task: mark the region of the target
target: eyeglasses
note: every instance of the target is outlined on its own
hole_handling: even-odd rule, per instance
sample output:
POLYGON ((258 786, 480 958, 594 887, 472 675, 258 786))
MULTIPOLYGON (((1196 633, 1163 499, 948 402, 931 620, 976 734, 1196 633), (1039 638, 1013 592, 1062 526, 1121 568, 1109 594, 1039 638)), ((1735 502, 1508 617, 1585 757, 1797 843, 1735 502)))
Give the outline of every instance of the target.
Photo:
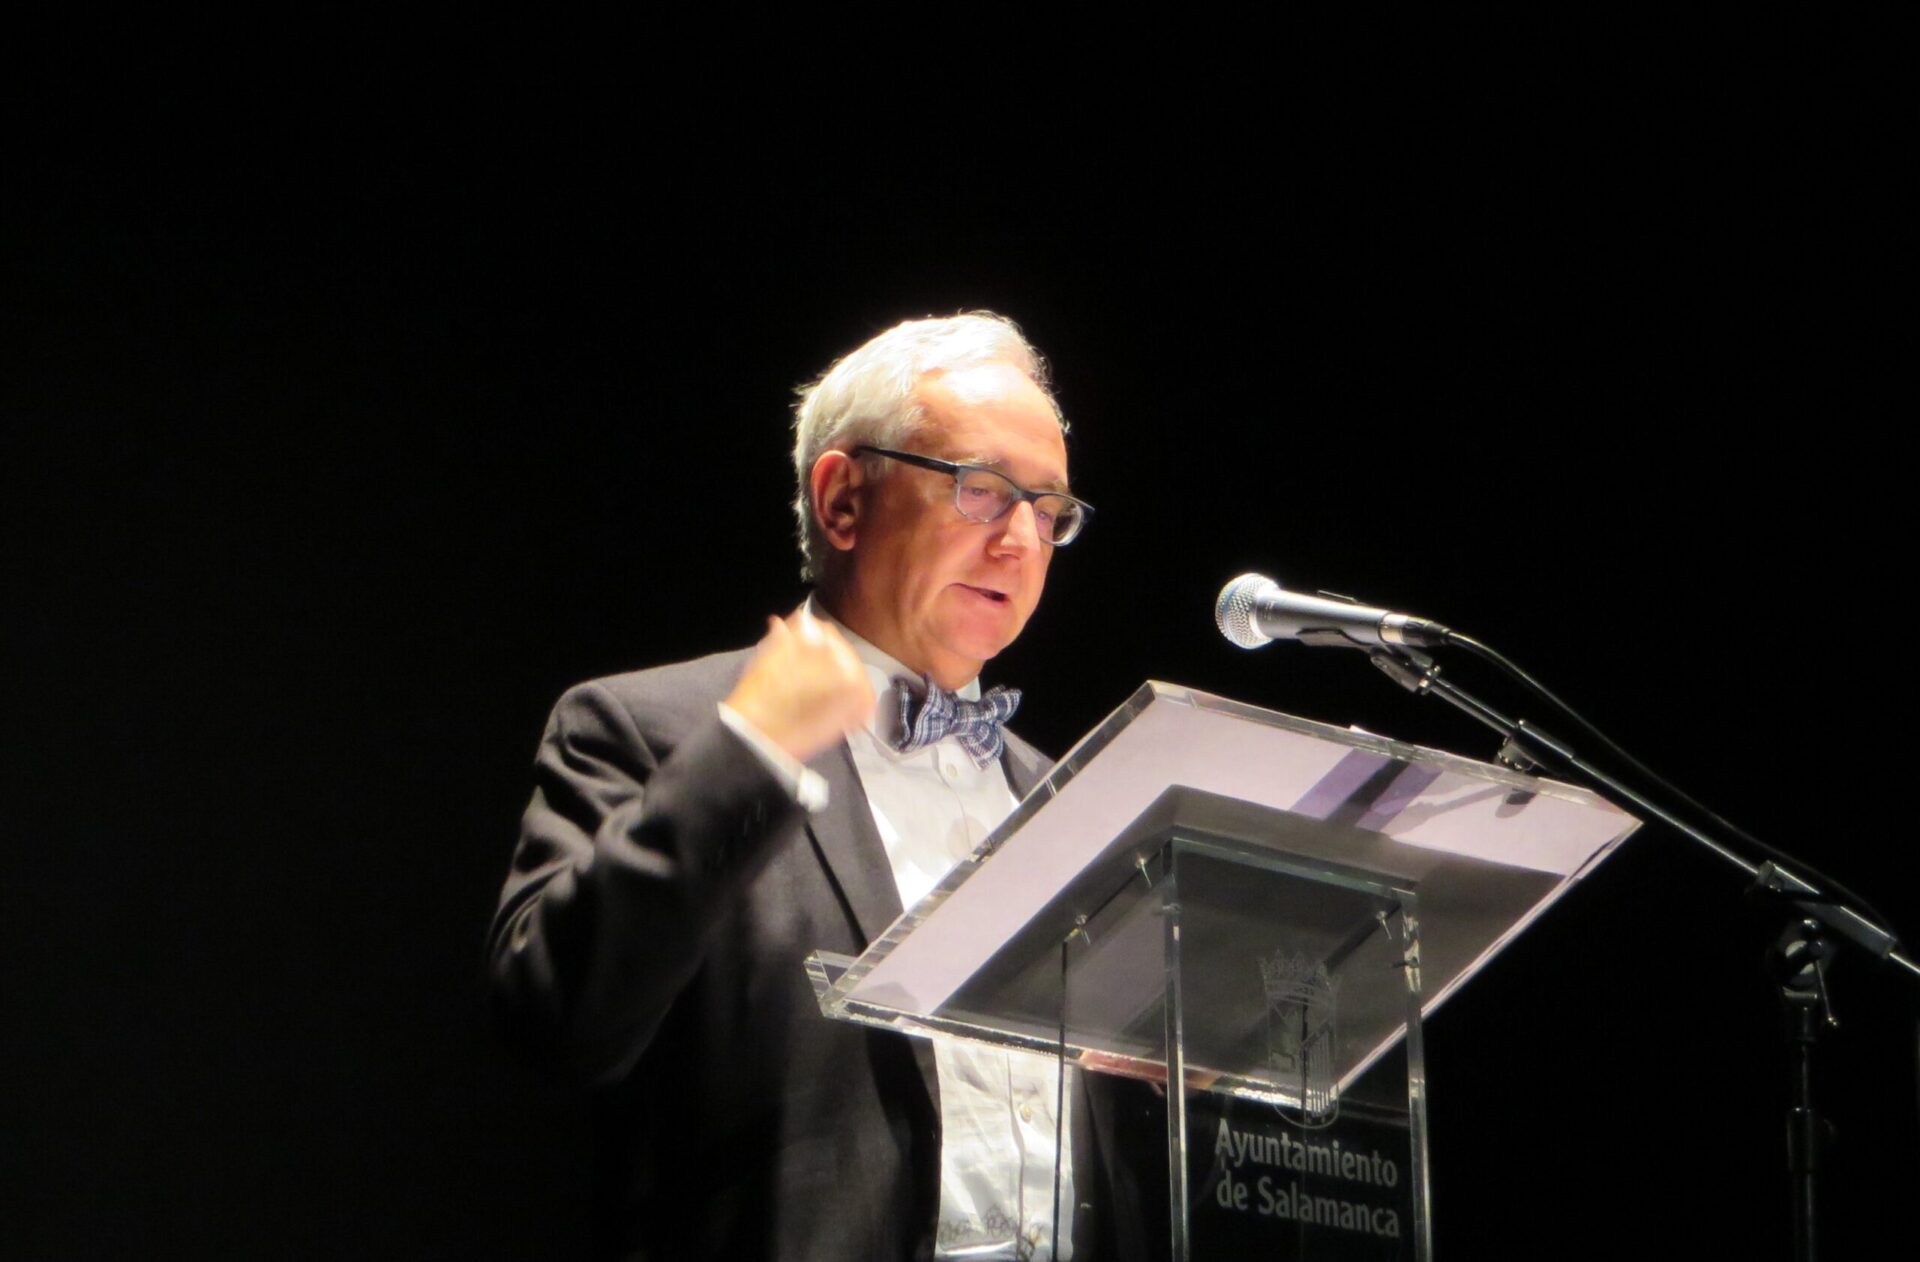
POLYGON ((1054 546, 1065 545, 1077 537, 1094 511, 1092 506, 1064 493, 1028 491, 993 469, 977 465, 961 464, 901 451, 861 445, 852 453, 876 455, 949 475, 954 479, 955 508, 967 519, 984 523, 998 520, 1020 502, 1032 502, 1040 540, 1054 546))

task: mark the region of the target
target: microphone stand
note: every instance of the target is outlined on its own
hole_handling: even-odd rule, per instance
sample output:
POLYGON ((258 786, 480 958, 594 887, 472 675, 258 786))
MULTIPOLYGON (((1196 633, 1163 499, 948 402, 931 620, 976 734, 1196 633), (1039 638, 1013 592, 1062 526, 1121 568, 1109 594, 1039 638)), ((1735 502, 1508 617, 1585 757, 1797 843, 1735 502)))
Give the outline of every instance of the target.
POLYGON ((1750 892, 1762 893, 1785 906, 1791 921, 1769 952, 1770 971, 1779 985, 1788 1020, 1789 1060, 1788 1156, 1796 1262, 1816 1260, 1816 1186, 1821 1144, 1830 1126, 1816 1111, 1812 1099, 1813 1054, 1819 1030, 1837 1025, 1827 995, 1823 965, 1833 952, 1832 934, 1920 978, 1920 964, 1896 949, 1895 937, 1849 906, 1839 903, 1778 862, 1753 863, 1580 756, 1566 744, 1524 719, 1510 719, 1443 676, 1434 658, 1410 647, 1371 650, 1372 662, 1397 683, 1415 694, 1437 696, 1502 736, 1499 762, 1529 772, 1544 764, 1570 769, 1619 799, 1701 845, 1748 876, 1750 892))

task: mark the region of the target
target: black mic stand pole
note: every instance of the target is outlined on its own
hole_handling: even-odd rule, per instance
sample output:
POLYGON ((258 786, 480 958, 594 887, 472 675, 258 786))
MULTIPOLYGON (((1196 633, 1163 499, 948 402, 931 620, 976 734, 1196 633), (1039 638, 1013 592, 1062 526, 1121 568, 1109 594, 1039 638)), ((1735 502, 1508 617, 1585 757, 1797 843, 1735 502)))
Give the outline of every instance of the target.
POLYGON ((1498 761, 1527 772, 1545 763, 1555 763, 1575 771, 1606 791, 1710 850, 1750 878, 1750 892, 1763 892, 1788 905, 1792 922, 1769 953, 1770 972, 1779 982, 1789 1024, 1790 1058, 1788 1153, 1796 1262, 1816 1262, 1815 1186, 1821 1143, 1829 1127, 1812 1105, 1812 1055, 1819 1028, 1836 1026, 1826 994, 1823 965, 1833 949, 1822 931, 1829 930, 1881 960, 1890 961, 1920 978, 1920 965, 1896 950, 1893 935, 1773 861, 1753 865, 1725 845, 1578 756, 1570 747, 1523 719, 1511 720, 1441 675, 1440 667, 1430 656, 1408 648, 1370 652, 1374 665, 1416 695, 1436 695, 1503 737, 1498 761))

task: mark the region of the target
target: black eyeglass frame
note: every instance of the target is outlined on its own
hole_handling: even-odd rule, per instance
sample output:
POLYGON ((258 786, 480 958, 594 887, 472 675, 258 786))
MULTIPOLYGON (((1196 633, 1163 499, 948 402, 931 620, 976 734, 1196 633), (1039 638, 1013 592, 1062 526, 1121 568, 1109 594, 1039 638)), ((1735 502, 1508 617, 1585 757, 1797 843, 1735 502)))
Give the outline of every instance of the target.
POLYGON ((1055 491, 1032 491, 1020 486, 998 470, 987 466, 953 462, 909 452, 864 445, 853 449, 852 455, 877 455, 951 476, 954 481, 954 499, 956 511, 969 521, 984 522, 996 521, 1010 513, 1017 504, 1050 497, 1068 501, 1079 509, 1079 518, 1072 532, 1063 541, 1039 536, 1050 546, 1059 547, 1068 545, 1083 532, 1095 511, 1092 505, 1069 494, 1055 491), (968 513, 959 505, 964 475, 973 472, 987 473, 1001 479, 1011 488, 1011 495, 1005 507, 992 518, 982 519, 968 513))

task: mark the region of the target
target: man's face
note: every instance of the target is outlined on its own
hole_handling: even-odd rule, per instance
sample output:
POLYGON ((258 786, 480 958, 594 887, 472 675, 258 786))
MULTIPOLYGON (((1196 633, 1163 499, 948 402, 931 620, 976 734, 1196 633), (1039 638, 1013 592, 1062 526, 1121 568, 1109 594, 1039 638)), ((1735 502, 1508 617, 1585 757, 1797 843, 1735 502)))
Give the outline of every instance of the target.
MULTIPOLYGON (((957 688, 1018 636, 1040 599, 1053 548, 1039 539, 1031 504, 1021 502, 993 523, 979 523, 963 517, 955 507, 953 478, 946 474, 895 462, 882 480, 862 487, 864 501, 838 612, 852 628, 912 669, 931 674, 942 687, 957 688)), ((1007 364, 990 364, 930 376, 917 389, 927 421, 905 446, 920 455, 995 468, 1025 489, 1067 490, 1066 452, 1061 428, 1045 395, 1025 374, 1007 364)))

